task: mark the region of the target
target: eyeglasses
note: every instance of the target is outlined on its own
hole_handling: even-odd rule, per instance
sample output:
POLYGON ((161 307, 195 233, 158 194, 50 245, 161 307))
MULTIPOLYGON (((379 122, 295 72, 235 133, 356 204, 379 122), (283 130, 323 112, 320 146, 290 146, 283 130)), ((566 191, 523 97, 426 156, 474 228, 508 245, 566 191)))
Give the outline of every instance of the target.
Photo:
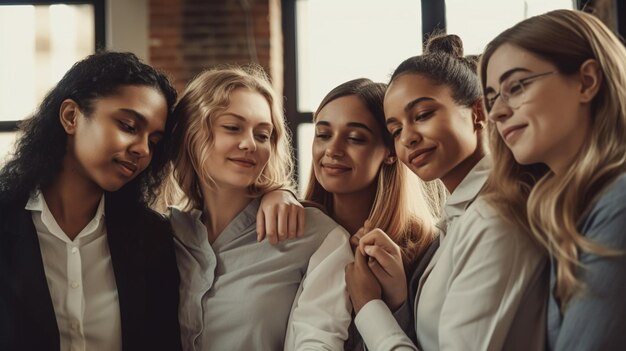
POLYGON ((527 86, 532 80, 555 73, 555 71, 551 71, 534 75, 517 80, 501 83, 500 92, 492 97, 486 97, 486 107, 489 112, 492 109, 498 97, 512 109, 517 109, 526 102, 526 92, 527 86))

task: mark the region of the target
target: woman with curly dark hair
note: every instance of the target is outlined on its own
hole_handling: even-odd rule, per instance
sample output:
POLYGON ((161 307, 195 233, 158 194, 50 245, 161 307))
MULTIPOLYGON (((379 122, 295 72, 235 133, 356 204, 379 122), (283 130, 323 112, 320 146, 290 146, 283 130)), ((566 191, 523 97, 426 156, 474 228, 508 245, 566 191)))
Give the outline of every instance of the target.
POLYGON ((80 349, 117 350, 160 349, 175 350, 181 348, 177 315, 179 279, 170 227, 165 219, 148 208, 167 170, 169 143, 173 122, 170 113, 176 100, 176 93, 167 78, 129 53, 102 52, 92 55, 74 65, 48 94, 33 117, 24 122, 14 155, 0 171, 0 350, 39 350, 80 349))

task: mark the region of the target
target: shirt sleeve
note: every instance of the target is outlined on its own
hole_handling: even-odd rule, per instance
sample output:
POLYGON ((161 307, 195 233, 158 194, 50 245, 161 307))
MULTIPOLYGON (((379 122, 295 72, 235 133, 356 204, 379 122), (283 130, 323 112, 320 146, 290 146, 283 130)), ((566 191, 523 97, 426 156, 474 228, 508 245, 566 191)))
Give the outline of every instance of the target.
POLYGON ((401 351, 418 350, 402 329, 394 316, 383 301, 379 300, 373 300, 364 305, 355 318, 355 323, 369 351, 401 351))
POLYGON ((294 302, 287 330, 284 350, 343 350, 344 341, 347 339, 349 326, 351 321, 351 304, 347 291, 345 280, 345 266, 353 260, 353 256, 348 240, 349 236, 342 227, 337 226, 329 233, 315 253, 311 256, 305 277, 302 281, 294 302))
POLYGON ((605 350, 622 349, 626 343, 626 298, 626 229, 626 191, 623 187, 612 191, 600 200, 588 217, 582 230, 585 237, 606 248, 621 251, 617 256, 601 256, 587 252, 580 253, 581 272, 579 276, 584 286, 583 290, 579 296, 573 298, 568 305, 563 317, 560 330, 554 346, 554 350, 605 350))
MULTIPOLYGON (((535 339, 535 329, 542 329, 541 335, 546 335, 543 331, 545 324, 538 322, 545 319, 545 302, 546 266, 547 260, 525 234, 493 215, 483 216, 478 208, 468 214, 458 232, 463 234, 456 237, 452 247, 453 267, 448 282, 448 290, 440 312, 438 330, 439 350, 502 350, 510 333, 519 333, 520 329, 525 331, 529 337, 535 339), (529 325, 517 326, 512 330, 512 324, 520 308, 534 309, 534 316, 526 321, 529 325), (521 307, 521 301, 533 302, 521 307)), ((481 206, 489 206, 482 202, 481 206)))

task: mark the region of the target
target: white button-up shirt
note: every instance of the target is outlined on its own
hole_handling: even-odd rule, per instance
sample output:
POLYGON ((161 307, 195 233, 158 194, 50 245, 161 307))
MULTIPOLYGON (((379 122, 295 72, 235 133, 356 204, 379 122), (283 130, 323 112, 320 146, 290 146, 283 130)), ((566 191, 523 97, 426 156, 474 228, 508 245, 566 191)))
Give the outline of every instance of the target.
POLYGON ((72 241, 61 229, 49 209, 42 194, 39 192, 30 198, 25 208, 31 211, 33 222, 37 232, 47 283, 54 309, 60 336, 60 350, 121 350, 121 322, 117 289, 106 232, 104 217, 104 195, 101 199, 94 217, 72 241))
MULTIPOLYGON (((431 260, 420 280, 414 306, 416 334, 422 350, 541 350, 545 348, 546 259, 527 233, 502 219, 497 211, 479 194, 489 175, 491 164, 488 156, 477 164, 448 198, 445 208, 445 232, 440 232, 440 247, 431 260)), ((382 300, 373 300, 363 307, 355 319, 355 323, 370 350, 417 350, 398 325, 382 300)))

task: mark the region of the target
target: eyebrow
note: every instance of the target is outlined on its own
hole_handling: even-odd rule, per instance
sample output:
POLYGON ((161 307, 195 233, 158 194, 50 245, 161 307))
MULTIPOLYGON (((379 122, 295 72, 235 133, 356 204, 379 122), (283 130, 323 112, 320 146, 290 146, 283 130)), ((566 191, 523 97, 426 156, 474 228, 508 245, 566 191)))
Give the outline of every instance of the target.
MULTIPOLYGON (((136 122, 136 123, 140 124, 144 126, 148 125, 148 122, 145 116, 138 112, 132 109, 122 108, 120 110, 130 115, 136 122)), ((158 130, 150 134, 161 136, 165 135, 164 134, 164 130, 158 130)))
MULTIPOLYGON (((510 69, 505 72, 500 76, 499 80, 499 84, 500 84, 507 79, 512 75, 517 72, 530 72, 530 70, 525 68, 520 67, 517 67, 510 69)), ((488 87, 485 89, 485 93, 495 92, 495 91, 492 87, 488 87)))
MULTIPOLYGON (((356 122, 348 122, 346 125, 351 128, 357 128, 364 129, 368 131, 373 134, 374 134, 373 130, 366 125, 362 123, 356 122)), ((315 124, 317 125, 321 125, 329 127, 331 126, 330 122, 324 121, 320 121, 315 124)))
MULTIPOLYGON (((248 119, 241 115, 232 112, 229 112, 225 113, 218 117, 227 116, 231 116, 244 122, 247 122, 248 120, 248 119)), ((257 125, 262 126, 266 126, 272 128, 273 128, 273 125, 270 123, 266 122, 262 122, 257 125)))
MULTIPOLYGON (((413 100, 406 104, 404 108, 405 113, 409 113, 415 106, 425 101, 435 101, 435 99, 428 97, 421 97, 413 100)), ((399 122, 396 117, 391 117, 386 120, 386 125, 388 125, 394 123, 399 123, 399 122)))

